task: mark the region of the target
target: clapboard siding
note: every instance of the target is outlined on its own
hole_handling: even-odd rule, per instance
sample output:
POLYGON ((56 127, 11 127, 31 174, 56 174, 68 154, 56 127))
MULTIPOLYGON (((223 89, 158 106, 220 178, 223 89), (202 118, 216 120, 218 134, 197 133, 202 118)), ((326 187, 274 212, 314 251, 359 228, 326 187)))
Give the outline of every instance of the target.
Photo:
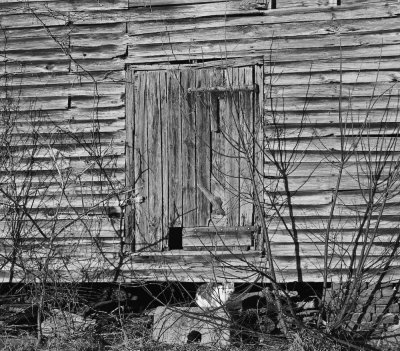
MULTIPOLYGON (((341 233, 330 238, 332 244, 348 250, 356 234, 353 223, 367 204, 361 192, 370 189, 370 176, 362 147, 373 148, 370 165, 377 166, 390 139, 399 133, 400 29, 398 1, 368 1, 342 0, 342 6, 333 6, 329 0, 277 0, 277 9, 265 9, 257 1, 175 0, 99 0, 81 1, 31 0, 27 1, 3 0, 0 4, 0 60, 2 72, 0 90, 0 106, 9 103, 12 96, 19 111, 15 116, 15 128, 7 132, 13 141, 12 150, 19 159, 11 179, 6 169, 0 170, 1 184, 14 181, 20 191, 29 173, 32 187, 27 204, 45 233, 57 232, 55 267, 68 267, 64 280, 80 278, 80 269, 91 269, 90 280, 106 280, 113 276, 112 264, 118 262, 121 245, 121 204, 113 194, 125 188, 125 162, 133 168, 137 163, 133 150, 125 152, 126 143, 145 131, 149 137, 140 145, 149 150, 145 161, 156 169, 158 160, 167 159, 166 172, 147 175, 151 182, 158 185, 143 190, 148 211, 161 212, 160 228, 166 228, 190 201, 199 201, 193 189, 195 177, 188 166, 193 159, 184 141, 196 139, 187 127, 181 132, 173 126, 178 123, 175 100, 180 98, 178 92, 171 88, 172 75, 162 75, 157 82, 149 80, 144 83, 167 87, 161 95, 151 97, 143 90, 136 96, 149 102, 135 118, 163 115, 172 116, 163 129, 156 117, 132 131, 132 121, 125 124, 126 106, 140 107, 137 101, 128 100, 140 83, 126 89, 126 72, 130 63, 140 70, 156 71, 160 66, 196 63, 208 67, 215 65, 250 65, 264 60, 264 106, 260 107, 266 122, 271 124, 278 113, 277 127, 285 128, 284 150, 295 159, 289 182, 298 231, 304 280, 321 281, 322 249, 338 172, 341 145, 339 116, 352 123, 346 130, 348 150, 357 139, 360 146, 350 156, 343 175, 335 214, 345 216, 342 220, 335 218, 331 225, 341 233), (29 151, 22 156, 21 151, 37 149, 36 133, 40 131, 41 145, 51 145, 39 150, 34 165, 29 163, 29 151), (68 195, 59 197, 61 180, 70 182, 68 195), (179 206, 172 201, 159 204, 172 193, 179 206), (103 173, 93 158, 95 153, 102 161, 103 173), (161 138, 168 142, 161 148, 155 141, 161 138), (176 168, 176 178, 168 177, 169 171, 176 168), (78 217, 90 208, 91 216, 78 217), (58 211, 58 217, 54 228, 54 213, 58 211), (99 266, 104 267, 104 273, 97 272, 99 266), (154 100, 161 110, 149 103, 154 100), (32 107, 42 112, 31 113, 32 107), (49 10, 57 11, 56 17, 49 10)), ((188 281, 227 277, 233 280, 251 281, 257 278, 242 261, 242 256, 267 269, 266 259, 257 252, 244 251, 220 253, 213 266, 204 251, 137 252, 133 257, 126 256, 120 279, 126 281, 138 278, 153 280, 166 279, 188 281)), ((286 281, 298 279, 293 241, 281 222, 271 217, 269 227, 279 278, 286 281)), ((273 130, 267 128, 264 160, 258 166, 268 190, 264 196, 267 214, 272 216, 271 197, 284 190, 284 183, 269 156, 279 148, 273 130)), ((399 195, 393 194, 383 215, 373 259, 385 250, 396 233, 399 195)), ((23 217, 26 245, 38 244, 41 233, 23 217)), ((0 246, 8 256, 11 245, 5 240, 10 231, 9 223, 3 215, 0 219, 0 246)), ((400 153, 398 142, 390 146, 393 155, 382 174, 396 167, 400 153)), ((348 258, 333 257, 332 280, 348 264, 348 258)), ((191 78, 189 71, 181 70, 183 89, 187 89, 191 78)), ((154 231, 161 238, 151 219, 140 229, 154 231)), ((399 274, 399 262, 395 261, 392 275, 399 274)), ((3 268, 0 279, 7 281, 9 274, 3 268)), ((243 213, 248 217, 249 210, 244 204, 243 213)), ((223 147, 217 135, 214 143, 223 147)), ((287 211, 282 211, 283 218, 289 219, 287 211)), ((34 259, 29 264, 36 268, 34 259)))
MULTIPOLYGON (((73 261, 78 271, 95 269, 106 264, 107 260, 117 260, 121 242, 122 229, 120 215, 120 202, 113 195, 125 186, 125 61, 117 56, 126 54, 126 23, 122 21, 109 21, 101 24, 96 20, 84 21, 90 17, 128 8, 128 0, 108 0, 84 2, 76 1, 2 1, 0 5, 2 32, 0 46, 3 73, 0 91, 1 104, 11 103, 18 113, 14 113, 15 125, 8 133, 15 157, 19 160, 18 164, 2 164, 1 180, 3 184, 15 183, 15 189, 26 197, 25 207, 30 211, 32 220, 25 214, 19 221, 21 226, 14 244, 3 240, 0 245, 11 261, 16 253, 28 269, 37 269, 44 259, 50 255, 54 269, 65 270, 67 262, 73 261), (52 240, 53 251, 46 251, 46 243, 49 239, 43 240, 43 235, 52 240), (34 151, 37 159, 32 165, 30 155, 34 151), (48 15, 50 10, 57 10, 57 16, 48 15), (10 175, 7 171, 11 166, 14 172, 10 175), (29 191, 25 186, 28 181, 30 185, 29 191), (9 250, 14 246, 18 251, 9 250)), ((14 229, 2 214, 0 224, 0 237, 7 238, 14 229)), ((62 279, 68 280, 68 274, 66 270, 62 279)))

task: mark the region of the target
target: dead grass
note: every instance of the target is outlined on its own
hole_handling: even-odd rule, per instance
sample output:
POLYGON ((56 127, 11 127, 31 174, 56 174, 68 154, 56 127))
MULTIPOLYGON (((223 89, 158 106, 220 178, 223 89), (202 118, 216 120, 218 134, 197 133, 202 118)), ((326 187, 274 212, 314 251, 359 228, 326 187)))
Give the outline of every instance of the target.
POLYGON ((262 345, 250 345, 246 344, 238 345, 231 345, 225 348, 203 346, 198 344, 176 345, 166 345, 157 343, 151 339, 151 317, 145 316, 129 316, 119 319, 113 317, 98 320, 98 324, 96 328, 83 333, 72 333, 47 338, 38 346, 35 333, 20 332, 13 335, 3 332, 0 336, 0 350, 9 351, 132 351, 136 350, 145 351, 223 351, 259 351, 263 350, 278 351, 288 351, 288 342, 281 338, 272 336, 265 339, 262 345))

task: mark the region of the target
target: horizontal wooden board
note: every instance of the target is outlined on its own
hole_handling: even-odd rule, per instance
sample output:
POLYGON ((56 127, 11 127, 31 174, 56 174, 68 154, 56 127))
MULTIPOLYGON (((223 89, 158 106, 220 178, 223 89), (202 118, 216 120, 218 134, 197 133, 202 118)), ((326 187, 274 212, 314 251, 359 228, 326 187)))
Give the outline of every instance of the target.
MULTIPOLYGON (((107 82, 105 83, 99 82, 97 83, 69 84, 66 85, 62 84, 32 86, 21 86, 17 88, 18 92, 18 96, 24 98, 28 97, 33 98, 44 96, 49 96, 47 97, 56 96, 90 96, 94 98, 97 96, 116 94, 122 95, 125 91, 125 83, 117 83, 107 82)), ((0 87, 0 99, 10 95, 9 88, 5 87, 0 87)))
POLYGON ((125 28, 120 28, 122 32, 116 33, 101 33, 75 34, 67 33, 61 36, 57 36, 46 33, 41 37, 32 36, 32 37, 11 38, 6 40, 0 44, 3 49, 3 54, 6 50, 7 54, 20 50, 29 50, 33 51, 35 50, 52 49, 54 50, 61 49, 67 53, 70 47, 97 47, 100 45, 112 45, 121 41, 121 46, 125 40, 124 36, 125 32, 125 28))
POLYGON ((67 84, 80 86, 80 84, 87 83, 94 83, 98 82, 102 83, 111 82, 125 82, 125 73, 123 70, 103 72, 90 71, 82 71, 82 67, 69 73, 51 73, 27 74, 23 73, 13 75, 7 82, 7 87, 14 90, 16 94, 19 90, 19 86, 58 85, 63 85, 67 84))
POLYGON ((88 0, 83 3, 79 0, 70 0, 66 1, 56 0, 31 0, 25 1, 12 0, 14 1, 6 0, 0 4, 0 14, 15 13, 31 13, 32 11, 40 13, 54 11, 84 11, 105 10, 124 9, 128 7, 128 0, 88 0))
MULTIPOLYGON (((164 33, 159 33, 140 35, 134 34, 130 39, 130 44, 135 45, 169 45, 175 47, 181 46, 187 43, 211 44, 216 43, 224 38, 228 42, 240 44, 245 37, 251 47, 258 47, 257 43, 260 41, 267 43, 269 48, 275 50, 298 48, 328 48, 341 46, 343 47, 361 46, 399 44, 399 39, 398 28, 386 31, 384 37, 377 27, 372 32, 364 31, 344 33, 339 37, 328 31, 324 33, 323 32, 307 33, 301 35, 301 31, 296 28, 276 28, 263 25, 243 26, 220 28, 216 27, 201 29, 190 29, 183 31, 169 31, 167 25, 164 33)), ((314 28, 321 29, 314 24, 314 28)))
POLYGON ((288 8, 309 7, 320 7, 337 6, 337 1, 335 0, 303 0, 299 2, 298 0, 277 0, 276 3, 276 7, 279 9, 288 8))
POLYGON ((129 8, 142 7, 146 7, 153 8, 158 6, 162 6, 179 5, 184 6, 190 4, 206 3, 215 2, 219 2, 222 0, 129 0, 129 8))
MULTIPOLYGON (((107 217, 102 217, 99 216, 91 218, 77 218, 63 219, 53 218, 43 219, 34 217, 33 219, 38 226, 46 233, 58 237, 63 241, 61 238, 86 238, 86 241, 89 233, 91 233, 94 239, 106 237, 111 238, 116 236, 118 228, 118 223, 113 223, 114 220, 107 217), (84 231, 82 221, 85 221, 86 228, 84 231)), ((33 240, 36 238, 42 238, 42 237, 35 228, 32 221, 31 221, 26 218, 20 222, 22 226, 21 234, 21 241, 33 240)), ((12 227, 16 222, 2 220, 0 223, 0 238, 4 238, 9 237, 10 231, 12 227)))
POLYGON ((182 244, 183 248, 188 250, 220 248, 233 247, 242 247, 247 250, 254 246, 254 240, 258 231, 258 227, 197 227, 193 228, 183 228, 182 239, 182 244))

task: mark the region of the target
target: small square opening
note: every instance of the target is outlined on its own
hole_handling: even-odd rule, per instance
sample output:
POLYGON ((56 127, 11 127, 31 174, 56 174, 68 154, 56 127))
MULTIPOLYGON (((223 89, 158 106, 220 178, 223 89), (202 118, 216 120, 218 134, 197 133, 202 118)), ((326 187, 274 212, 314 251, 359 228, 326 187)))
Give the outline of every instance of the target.
POLYGON ((179 250, 183 248, 182 243, 182 238, 183 228, 181 227, 170 227, 168 233, 168 246, 169 250, 179 250))

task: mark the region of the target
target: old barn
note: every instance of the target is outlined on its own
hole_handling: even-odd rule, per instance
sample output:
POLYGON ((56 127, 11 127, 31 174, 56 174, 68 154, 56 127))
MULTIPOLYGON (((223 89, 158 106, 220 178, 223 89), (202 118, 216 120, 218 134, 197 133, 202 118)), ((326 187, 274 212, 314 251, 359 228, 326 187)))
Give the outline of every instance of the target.
POLYGON ((0 235, 1 280, 5 282, 47 278, 69 281, 210 281, 266 282, 273 266, 278 281, 333 282, 353 272, 389 280, 398 278, 399 210, 399 157, 400 3, 395 0, 301 0, 179 0, 28 0, 2 0, 0 4, 1 122, 0 200, 1 204, 0 235))

